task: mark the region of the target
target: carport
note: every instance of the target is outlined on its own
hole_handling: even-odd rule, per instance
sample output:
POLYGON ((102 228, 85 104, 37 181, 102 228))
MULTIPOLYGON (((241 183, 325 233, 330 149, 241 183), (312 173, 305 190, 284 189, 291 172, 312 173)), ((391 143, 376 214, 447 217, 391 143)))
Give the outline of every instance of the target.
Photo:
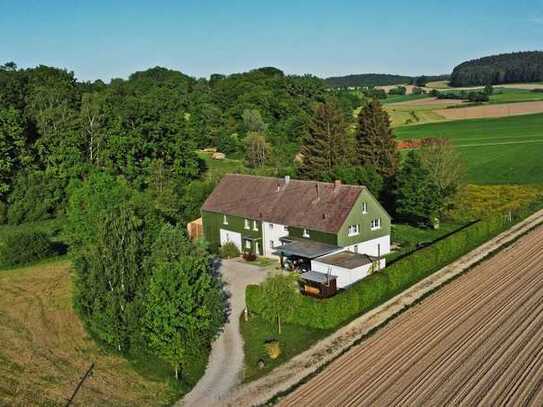
POLYGON ((306 272, 311 270, 311 261, 319 257, 341 250, 341 248, 337 246, 325 243, 307 240, 296 240, 283 238, 285 239, 281 239, 282 245, 276 248, 274 254, 279 256, 282 268, 292 271, 306 272))

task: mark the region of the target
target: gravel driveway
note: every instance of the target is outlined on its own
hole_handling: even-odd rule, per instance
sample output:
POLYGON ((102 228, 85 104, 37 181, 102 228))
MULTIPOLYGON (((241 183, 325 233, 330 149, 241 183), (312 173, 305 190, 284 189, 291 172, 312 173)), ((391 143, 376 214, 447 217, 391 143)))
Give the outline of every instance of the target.
POLYGON ((176 403, 176 406, 217 406, 222 404, 221 400, 236 386, 241 382, 243 365, 243 343, 239 328, 239 318, 245 307, 245 289, 247 285, 261 283, 266 277, 269 270, 235 260, 223 260, 219 269, 226 286, 226 290, 229 295, 230 315, 223 331, 213 344, 207 368, 204 375, 190 393, 176 403))

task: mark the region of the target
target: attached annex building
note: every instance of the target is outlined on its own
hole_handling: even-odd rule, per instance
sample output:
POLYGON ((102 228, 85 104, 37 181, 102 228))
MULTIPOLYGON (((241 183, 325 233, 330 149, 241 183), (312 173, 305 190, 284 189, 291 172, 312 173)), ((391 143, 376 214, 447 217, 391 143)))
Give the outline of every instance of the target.
POLYGON ((224 176, 201 208, 204 236, 214 251, 227 242, 232 242, 242 251, 247 250, 266 257, 280 256, 281 260, 291 261, 303 271, 313 273, 305 277, 323 280, 322 274, 327 275, 327 282, 332 278, 337 280, 337 288, 343 288, 366 276, 373 270, 385 266, 383 256, 390 252, 391 217, 365 186, 345 185, 338 181, 330 183, 279 178, 229 174, 224 176))

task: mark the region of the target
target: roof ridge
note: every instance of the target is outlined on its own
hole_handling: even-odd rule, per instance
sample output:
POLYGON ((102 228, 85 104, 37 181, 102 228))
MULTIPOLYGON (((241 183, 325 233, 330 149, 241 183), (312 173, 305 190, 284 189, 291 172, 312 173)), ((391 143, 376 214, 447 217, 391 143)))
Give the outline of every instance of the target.
MULTIPOLYGON (((244 174, 232 173, 227 173, 223 176, 232 176, 249 177, 254 178, 271 179, 280 181, 284 181, 284 177, 278 177, 259 175, 244 174)), ((309 180, 289 178, 289 182, 312 183, 326 184, 327 185, 335 186, 335 182, 329 182, 314 180, 309 180)), ((341 182, 340 187, 352 187, 356 188, 367 189, 368 188, 364 185, 348 184, 341 182)))

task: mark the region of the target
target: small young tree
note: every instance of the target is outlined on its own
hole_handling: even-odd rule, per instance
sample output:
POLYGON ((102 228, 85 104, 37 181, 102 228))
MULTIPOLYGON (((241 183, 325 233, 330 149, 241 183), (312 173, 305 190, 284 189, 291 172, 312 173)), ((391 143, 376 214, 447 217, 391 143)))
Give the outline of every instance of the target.
POLYGON ((411 150, 408 154, 397 176, 397 187, 395 195, 396 213, 403 220, 416 225, 420 223, 427 224, 433 224, 433 221, 441 206, 441 199, 438 188, 429 172, 424 166, 421 160, 419 151, 411 150))
POLYGON ((442 207, 440 210, 446 209, 451 206, 462 184, 465 173, 465 164, 458 152, 448 139, 424 139, 421 145, 420 152, 421 162, 426 170, 428 171, 433 183, 437 185, 442 207))
POLYGON ((399 156, 390 125, 390 120, 387 112, 383 110, 381 103, 376 99, 372 99, 367 105, 362 108, 358 116, 358 126, 356 132, 357 157, 359 162, 362 166, 371 166, 375 168, 379 174, 385 178, 391 177, 396 173, 399 163, 399 156))
POLYGON ((271 153, 271 146, 267 142, 263 134, 255 132, 250 132, 246 139, 246 160, 248 164, 252 167, 262 167, 266 162, 269 158, 271 153))
POLYGON ((267 279, 262 285, 263 293, 263 300, 262 309, 263 317, 272 320, 277 320, 278 328, 278 334, 282 334, 281 320, 289 318, 295 310, 300 297, 297 291, 297 283, 298 279, 297 275, 293 273, 276 275, 267 279))

